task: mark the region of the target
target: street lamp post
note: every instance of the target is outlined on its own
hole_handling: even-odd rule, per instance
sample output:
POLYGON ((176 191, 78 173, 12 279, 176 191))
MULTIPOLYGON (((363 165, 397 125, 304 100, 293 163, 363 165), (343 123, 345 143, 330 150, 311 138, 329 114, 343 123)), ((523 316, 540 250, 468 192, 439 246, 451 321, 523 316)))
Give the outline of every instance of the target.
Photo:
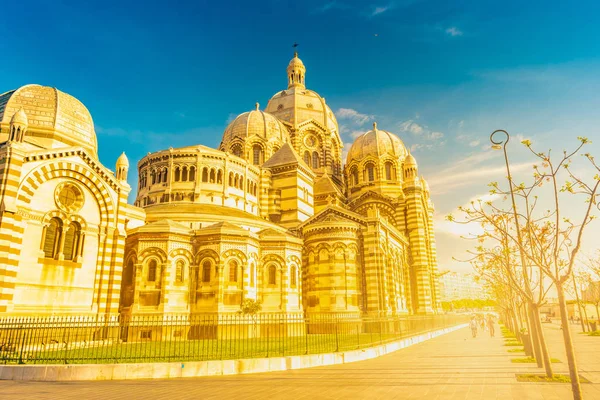
POLYGON ((498 150, 503 150, 504 154, 505 162, 507 173, 507 177, 512 204, 513 214, 515 222, 516 237, 518 244, 522 270, 525 287, 528 295, 531 296, 529 325, 530 329, 529 340, 534 339, 532 344, 537 344, 532 346, 535 354, 538 367, 542 367, 542 353, 544 349, 540 339, 543 332, 538 332, 538 324, 536 318, 539 320, 538 314, 534 308, 532 303, 533 297, 530 284, 529 277, 526 267, 525 257, 522 250, 523 244, 514 191, 507 151, 507 145, 510 139, 509 133, 504 130, 495 130, 490 136, 490 140, 492 144, 492 148, 498 150), (497 134, 505 134, 505 140, 495 140, 494 137, 497 134))

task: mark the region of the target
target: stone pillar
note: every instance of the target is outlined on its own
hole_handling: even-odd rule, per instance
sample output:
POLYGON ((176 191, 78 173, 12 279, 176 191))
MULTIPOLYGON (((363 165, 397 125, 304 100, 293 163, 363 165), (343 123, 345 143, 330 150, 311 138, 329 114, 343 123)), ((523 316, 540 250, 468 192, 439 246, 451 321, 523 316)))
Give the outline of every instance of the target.
POLYGON ((426 229, 426 219, 420 183, 416 181, 404 188, 406 198, 407 214, 407 228, 412 259, 411 272, 413 274, 416 287, 411 289, 416 290, 416 298, 417 304, 413 304, 414 311, 419 314, 428 314, 433 313, 432 302, 432 291, 430 277, 430 270, 429 259, 427 250, 426 229))

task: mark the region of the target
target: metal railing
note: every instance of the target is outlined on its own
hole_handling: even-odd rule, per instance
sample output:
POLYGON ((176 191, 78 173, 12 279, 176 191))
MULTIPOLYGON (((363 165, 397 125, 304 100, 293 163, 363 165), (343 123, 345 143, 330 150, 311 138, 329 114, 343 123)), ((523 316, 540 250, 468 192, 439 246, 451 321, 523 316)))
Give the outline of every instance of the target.
POLYGON ((16 317, 0 319, 0 364, 72 364, 95 363, 125 363, 216 360, 284 356, 335 352, 365 348, 397 340, 402 338, 457 325, 466 322, 466 317, 457 315, 412 316, 394 317, 361 317, 354 315, 313 314, 309 316, 278 314, 260 314, 255 316, 233 315, 188 315, 128 316, 123 315, 72 317, 16 317))

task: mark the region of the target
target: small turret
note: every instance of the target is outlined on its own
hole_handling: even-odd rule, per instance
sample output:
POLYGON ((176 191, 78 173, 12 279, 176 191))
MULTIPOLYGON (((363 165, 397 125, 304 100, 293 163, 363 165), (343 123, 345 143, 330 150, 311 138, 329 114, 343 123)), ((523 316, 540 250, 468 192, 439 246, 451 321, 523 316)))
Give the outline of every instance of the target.
POLYGON ((403 168, 404 170, 404 180, 407 181, 415 180, 417 178, 418 174, 418 168, 417 163, 415 159, 409 151, 408 154, 405 159, 403 168))
POLYGON ((124 152, 118 157, 116 164, 116 176, 117 180, 122 181, 127 181, 128 170, 129 166, 129 162, 124 152))
POLYGON ((295 51, 294 56, 287 67, 288 85, 288 89, 294 87, 305 88, 305 77, 306 69, 302 61, 298 57, 298 53, 295 51))
POLYGON ((26 132, 28 127, 28 119, 26 114, 22 107, 12 116, 9 127, 9 141, 22 143, 26 132))

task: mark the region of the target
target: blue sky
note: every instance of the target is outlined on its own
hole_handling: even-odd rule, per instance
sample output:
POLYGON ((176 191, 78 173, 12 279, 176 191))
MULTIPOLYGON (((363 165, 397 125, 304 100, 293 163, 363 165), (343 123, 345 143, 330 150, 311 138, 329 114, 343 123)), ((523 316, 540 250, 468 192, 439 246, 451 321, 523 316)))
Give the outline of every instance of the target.
MULTIPOLYGON (((516 139, 528 138, 547 147, 561 148, 574 143, 579 134, 596 140, 589 151, 599 155, 600 99, 600 27, 597 23, 600 3, 583 0, 576 5, 555 1, 292 1, 255 1, 188 2, 30 1, 4 3, 5 23, 0 25, 0 50, 4 56, 0 66, 0 93, 30 83, 54 86, 80 99, 92 113, 98 136, 100 160, 111 169, 120 152, 125 151, 133 165, 149 151, 194 144, 217 146, 226 125, 236 114, 252 109, 257 101, 264 107, 270 96, 286 86, 285 68, 292 54, 292 43, 299 42, 299 54, 307 67, 306 86, 320 93, 337 114, 346 148, 377 119, 379 128, 396 133, 413 149, 422 173, 430 182, 439 220, 438 241, 441 268, 465 268, 451 259, 467 247, 442 221, 444 215, 486 191, 486 181, 503 179, 501 155, 489 150, 488 134, 500 127, 513 133, 511 160, 525 173, 527 156, 516 139)), ((136 186, 135 168, 129 173, 132 186, 136 186)))

